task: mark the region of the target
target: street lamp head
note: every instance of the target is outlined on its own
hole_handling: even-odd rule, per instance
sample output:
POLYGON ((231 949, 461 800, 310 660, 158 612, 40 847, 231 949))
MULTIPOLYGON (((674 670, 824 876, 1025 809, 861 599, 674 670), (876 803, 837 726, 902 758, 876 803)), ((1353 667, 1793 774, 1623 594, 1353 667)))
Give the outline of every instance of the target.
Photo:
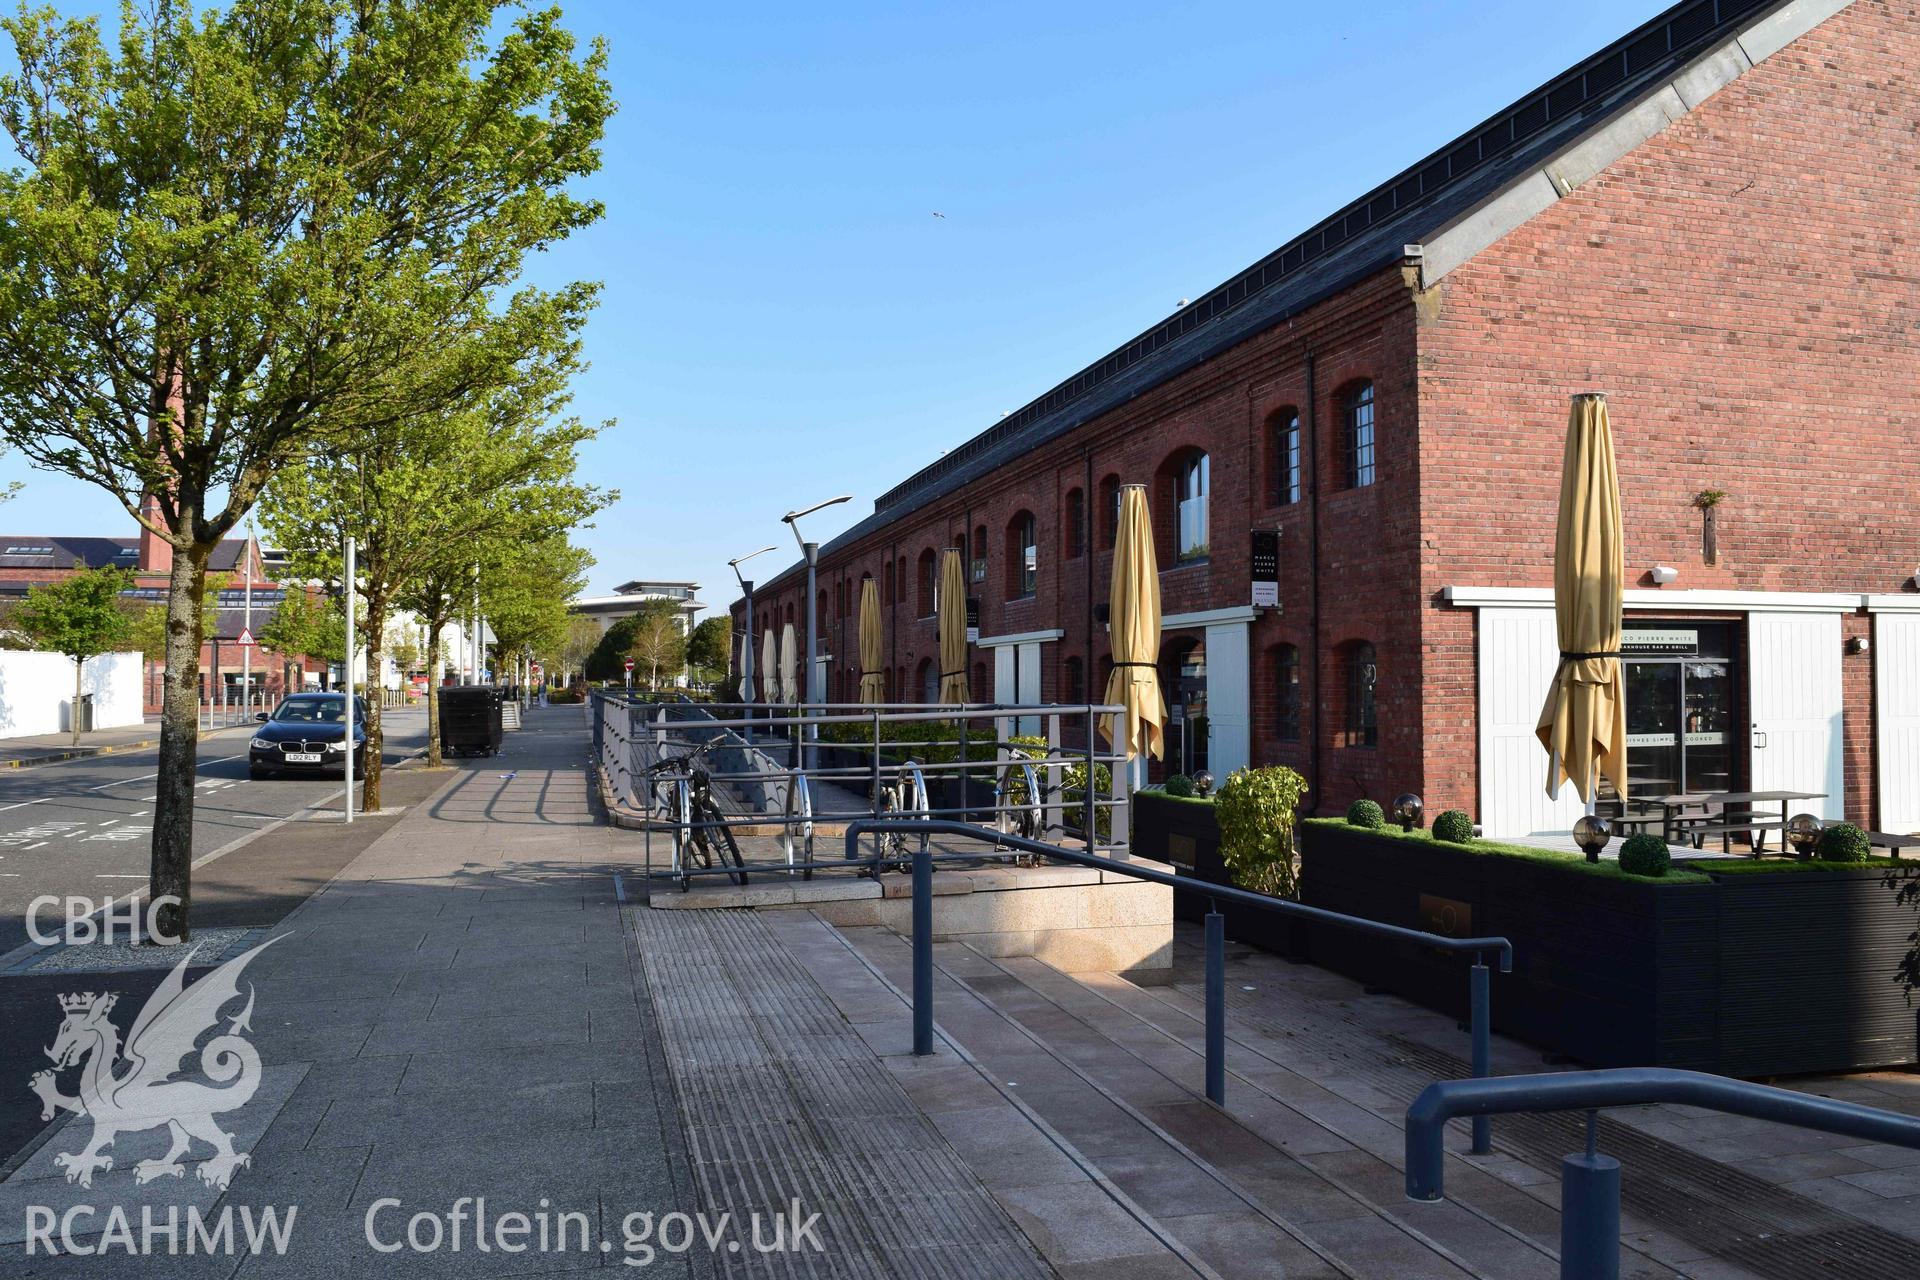
POLYGON ((852 494, 843 494, 815 504, 807 508, 791 511, 782 517, 783 522, 792 524, 800 518, 831 506, 848 502, 852 499, 852 494))
POLYGON ((730 567, 737 569, 740 564, 757 556, 778 549, 774 544, 769 545, 747 554, 732 559, 727 562, 730 567))

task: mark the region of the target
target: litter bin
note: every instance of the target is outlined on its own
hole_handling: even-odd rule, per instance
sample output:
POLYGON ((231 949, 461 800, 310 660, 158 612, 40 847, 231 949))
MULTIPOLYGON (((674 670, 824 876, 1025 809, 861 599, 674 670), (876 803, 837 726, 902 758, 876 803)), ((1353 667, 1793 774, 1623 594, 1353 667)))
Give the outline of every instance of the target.
POLYGON ((484 685, 460 686, 444 686, 436 691, 439 699, 439 733, 442 752, 456 755, 481 754, 490 756, 497 753, 503 741, 502 694, 497 687, 484 685))
POLYGON ((94 728, 94 694, 82 694, 80 698, 80 706, 79 723, 81 732, 91 732, 94 728))

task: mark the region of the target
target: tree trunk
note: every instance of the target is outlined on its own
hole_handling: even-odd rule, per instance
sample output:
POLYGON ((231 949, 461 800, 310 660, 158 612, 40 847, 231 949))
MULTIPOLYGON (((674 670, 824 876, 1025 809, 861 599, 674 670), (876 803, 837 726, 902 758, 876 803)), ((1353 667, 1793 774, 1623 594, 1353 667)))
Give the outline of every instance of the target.
POLYGON ((442 620, 430 618, 428 622, 427 656, 428 688, 428 740, 426 762, 428 768, 437 769, 443 766, 440 738, 440 709, 438 691, 441 686, 442 638, 442 620))
POLYGON ((75 656, 75 685, 70 717, 71 741, 73 746, 78 747, 82 739, 82 709, 84 666, 84 658, 75 656))
POLYGON ((155 913, 155 934, 158 941, 178 944, 190 940, 191 868, 193 853, 193 816, 199 722, 199 660, 203 640, 201 603, 205 587, 206 565, 213 547, 197 545, 174 550, 168 590, 166 633, 166 667, 163 679, 161 728, 150 862, 150 901, 169 896, 178 900, 155 913))
POLYGON ((369 692, 366 720, 367 745, 362 800, 363 812, 377 812, 381 806, 383 730, 382 702, 383 685, 375 685, 384 678, 384 631, 387 603, 384 594, 370 591, 366 598, 367 620, 367 684, 369 692))

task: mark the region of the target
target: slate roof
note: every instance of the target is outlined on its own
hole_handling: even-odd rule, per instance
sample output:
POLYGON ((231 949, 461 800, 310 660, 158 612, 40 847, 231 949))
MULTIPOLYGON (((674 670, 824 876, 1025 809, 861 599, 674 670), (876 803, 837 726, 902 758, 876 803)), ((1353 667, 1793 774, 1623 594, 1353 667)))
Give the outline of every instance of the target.
MULTIPOLYGON (((0 536, 0 568, 66 570, 72 569, 77 561, 89 568, 99 568, 111 565, 132 569, 137 567, 139 544, 138 537, 82 537, 14 534, 0 536)), ((239 564, 247 540, 240 538, 228 538, 217 544, 209 563, 210 572, 231 573, 239 564)), ((263 567, 269 569, 284 561, 284 554, 262 546, 263 567)))
MULTIPOLYGON (((824 545, 823 552, 837 550, 926 506, 1403 259, 1406 249, 1613 118, 1687 63, 1790 0, 1683 0, 1352 202, 1264 258, 879 496, 873 513, 824 545)), ((796 562, 761 586, 773 586, 805 567, 796 562)))

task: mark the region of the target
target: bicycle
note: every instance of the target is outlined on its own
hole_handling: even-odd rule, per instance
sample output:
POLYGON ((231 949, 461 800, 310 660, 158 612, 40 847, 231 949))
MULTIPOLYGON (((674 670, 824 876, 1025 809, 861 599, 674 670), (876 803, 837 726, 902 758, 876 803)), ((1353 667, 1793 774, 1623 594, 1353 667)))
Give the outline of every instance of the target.
MULTIPOLYGON (((1035 841, 1042 840, 1046 832, 1046 801, 1051 798, 1051 785, 1043 785, 1031 749, 1019 746, 1007 746, 1011 759, 996 771, 994 825, 1001 833, 1035 841)), ((1039 866, 1042 857, 1030 851, 1018 850, 1013 853, 1011 861, 1017 866, 1039 866)))
POLYGON ((711 774, 701 759, 715 744, 709 741, 678 757, 664 757, 643 770, 652 780, 650 787, 655 812, 670 813, 675 829, 672 872, 679 878, 683 892, 690 890, 692 869, 708 870, 714 866, 716 854, 734 885, 749 883, 738 843, 714 797, 711 774), (681 769, 684 776, 666 777, 668 770, 681 769), (671 782, 671 792, 663 798, 661 788, 671 782))
MULTIPOLYGON (((880 782, 872 797, 874 816, 883 819, 902 817, 928 818, 931 806, 925 779, 917 761, 908 760, 900 773, 880 782)), ((912 854, 907 834, 895 831, 875 832, 876 864, 861 873, 877 875, 882 871, 910 871, 912 854)), ((919 837, 921 849, 927 848, 928 837, 923 835, 919 837)))
POLYGON ((810 785, 805 775, 795 772, 788 781, 784 806, 782 837, 783 849, 791 877, 796 861, 806 864, 801 868, 803 880, 811 880, 815 829, 810 785))

